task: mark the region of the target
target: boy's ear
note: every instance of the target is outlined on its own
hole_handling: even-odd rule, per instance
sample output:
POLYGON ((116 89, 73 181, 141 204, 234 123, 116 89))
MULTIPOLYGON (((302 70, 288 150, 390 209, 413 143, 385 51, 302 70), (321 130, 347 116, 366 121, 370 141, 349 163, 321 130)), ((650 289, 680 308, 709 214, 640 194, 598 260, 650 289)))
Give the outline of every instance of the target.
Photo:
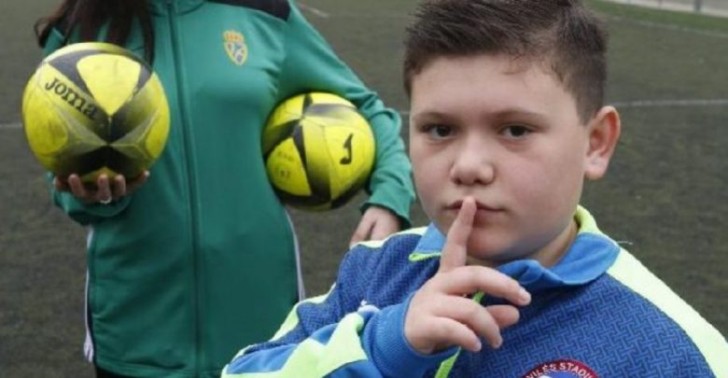
POLYGON ((616 109, 611 106, 604 106, 599 111, 592 119, 587 126, 589 131, 589 144, 585 161, 585 178, 592 180, 599 179, 605 174, 610 160, 613 154, 621 132, 621 123, 619 115, 616 109))

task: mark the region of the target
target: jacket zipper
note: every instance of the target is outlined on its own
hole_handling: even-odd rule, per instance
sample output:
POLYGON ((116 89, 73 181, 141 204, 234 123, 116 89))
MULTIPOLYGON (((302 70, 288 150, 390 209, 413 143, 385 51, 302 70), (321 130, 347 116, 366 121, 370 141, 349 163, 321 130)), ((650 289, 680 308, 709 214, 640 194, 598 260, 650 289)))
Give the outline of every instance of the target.
POLYGON ((196 177, 194 169, 195 156, 189 124, 189 118, 186 106, 186 86, 184 80, 184 74, 180 60, 181 54, 176 15, 177 11, 174 0, 167 0, 167 9, 169 21, 174 69, 178 92, 178 101, 183 144, 184 159, 187 176, 190 200, 189 205, 193 267, 193 276, 194 294, 192 301, 194 316, 193 326, 194 332, 194 359, 193 364, 196 377, 201 375, 200 363, 202 359, 202 351, 200 347, 200 321, 201 317, 199 305, 200 301, 199 274, 199 244, 198 236, 199 228, 198 221, 196 177))

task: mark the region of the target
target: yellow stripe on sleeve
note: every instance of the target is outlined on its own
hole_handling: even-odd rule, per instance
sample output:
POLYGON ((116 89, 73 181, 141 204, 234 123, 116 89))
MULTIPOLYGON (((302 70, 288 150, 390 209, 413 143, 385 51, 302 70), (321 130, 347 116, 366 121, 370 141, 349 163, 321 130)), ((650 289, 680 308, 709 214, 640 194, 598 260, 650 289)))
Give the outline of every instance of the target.
POLYGON ((682 328, 703 355, 711 369, 719 377, 728 377, 728 344, 719 331, 710 324, 695 310, 626 250, 622 249, 615 263, 607 272, 611 276, 652 303, 665 314, 682 328))

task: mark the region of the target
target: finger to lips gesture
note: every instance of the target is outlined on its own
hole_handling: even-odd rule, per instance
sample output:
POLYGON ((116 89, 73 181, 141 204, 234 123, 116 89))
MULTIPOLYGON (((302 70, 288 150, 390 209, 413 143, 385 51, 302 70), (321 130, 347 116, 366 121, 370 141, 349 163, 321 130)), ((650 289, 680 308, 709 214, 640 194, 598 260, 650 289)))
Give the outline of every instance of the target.
POLYGON ((530 301, 530 295, 516 281, 494 269, 482 266, 467 266, 467 242, 472 232, 476 206, 473 198, 469 197, 464 200, 457 217, 448 231, 445 245, 443 249, 438 272, 419 289, 411 300, 405 321, 405 336, 412 347, 423 354, 429 354, 456 345, 470 351, 477 352, 482 348, 481 338, 485 339, 494 349, 502 345, 501 329, 516 323, 519 317, 518 309, 513 305, 500 305, 484 306, 472 300, 469 296, 477 292, 482 292, 486 295, 503 298, 516 305, 527 305, 530 301))

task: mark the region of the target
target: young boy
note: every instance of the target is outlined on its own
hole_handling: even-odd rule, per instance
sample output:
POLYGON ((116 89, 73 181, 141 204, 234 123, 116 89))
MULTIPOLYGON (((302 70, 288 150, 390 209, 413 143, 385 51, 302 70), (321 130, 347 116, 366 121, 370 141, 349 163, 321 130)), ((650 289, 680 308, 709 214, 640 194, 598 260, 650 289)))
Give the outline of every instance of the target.
POLYGON ((435 377, 728 377, 728 344, 723 336, 624 249, 598 230, 592 215, 578 205, 584 180, 603 177, 620 134, 620 120, 615 108, 603 105, 606 37, 598 21, 576 0, 435 0, 424 2, 407 34, 404 81, 411 100, 410 151, 418 193, 432 225, 397 234, 382 242, 357 244, 342 261, 337 282, 327 295, 299 303, 271 341, 243 349, 224 370, 223 377, 337 377, 342 376, 435 377))

